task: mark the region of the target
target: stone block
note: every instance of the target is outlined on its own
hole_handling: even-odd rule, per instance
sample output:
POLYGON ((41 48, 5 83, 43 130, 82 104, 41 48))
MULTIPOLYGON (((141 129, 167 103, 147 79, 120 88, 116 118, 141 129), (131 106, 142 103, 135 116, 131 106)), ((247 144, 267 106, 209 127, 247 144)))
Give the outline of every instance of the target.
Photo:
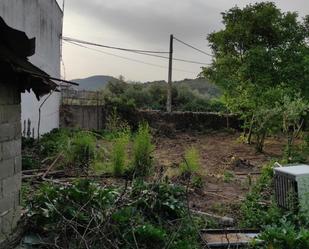
POLYGON ((20 156, 16 156, 14 159, 14 174, 17 174, 21 172, 22 170, 22 157, 20 156))
POLYGON ((13 175, 15 172, 15 158, 10 158, 12 159, 2 160, 0 162, 0 179, 4 179, 13 176, 13 175))
POLYGON ((13 232, 13 231, 16 227, 19 220, 21 216, 21 210, 19 209, 12 209, 14 210, 10 210, 7 214, 2 217, 2 231, 3 235, 8 235, 13 232))
POLYGON ((21 173, 16 174, 8 178, 3 179, 2 182, 2 191, 3 197, 5 197, 11 195, 13 194, 11 193, 18 193, 21 188, 21 173))
POLYGON ((21 137, 21 124, 20 122, 16 122, 14 123, 10 123, 0 124, 0 142, 12 140, 15 140, 21 137))
POLYGON ((4 160, 12 158, 14 158, 17 156, 21 155, 21 139, 15 139, 17 140, 8 141, 0 143, 1 148, 0 149, 0 160, 4 160))
POLYGON ((15 201, 15 197, 14 193, 11 193, 11 194, 1 198, 0 201, 0 217, 4 216, 7 213, 12 209, 14 209, 15 201))

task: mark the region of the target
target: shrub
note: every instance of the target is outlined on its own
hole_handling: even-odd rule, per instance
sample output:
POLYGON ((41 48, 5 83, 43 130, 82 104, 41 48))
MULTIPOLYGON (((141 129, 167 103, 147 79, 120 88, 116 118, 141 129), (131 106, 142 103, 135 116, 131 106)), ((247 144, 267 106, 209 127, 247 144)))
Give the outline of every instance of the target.
POLYGON ((23 155, 22 158, 22 170, 27 170, 36 169, 40 167, 40 161, 37 159, 32 155, 23 155))
POLYGON ((127 145, 129 141, 129 136, 127 133, 123 133, 120 137, 116 138, 113 146, 111 159, 112 163, 112 166, 114 175, 118 176, 122 175, 126 166, 127 155, 126 148, 127 150, 127 145))
POLYGON ((127 131, 130 129, 128 124, 126 121, 122 120, 120 116, 119 116, 116 108, 114 108, 111 112, 109 116, 107 117, 106 126, 107 131, 117 136, 117 133, 122 133, 127 131))
POLYGON ((67 166, 72 166, 80 170, 84 173, 89 171, 88 170, 90 165, 93 161, 95 157, 95 140, 94 136, 89 133, 83 132, 79 132, 75 134, 74 134, 72 138, 70 139, 69 140, 66 148, 64 152, 65 164, 67 166))
POLYGON ((145 123, 139 125, 138 131, 134 139, 133 146, 133 160, 132 164, 134 172, 136 176, 146 176, 150 174, 152 170, 153 163, 152 152, 154 148, 154 147, 152 143, 152 137, 150 131, 149 125, 145 123))
POLYGON ((266 226, 259 239, 265 240, 265 247, 269 248, 278 249, 286 248, 289 249, 300 249, 309 248, 309 230, 304 227, 299 227, 285 217, 283 217, 277 224, 273 224, 266 226))
POLYGON ((47 157, 57 154, 63 150, 64 150, 67 145, 69 139, 75 131, 74 131, 67 129, 55 129, 48 133, 43 135, 40 140, 40 147, 41 155, 47 157))
POLYGON ((187 209, 185 203, 185 192, 183 188, 167 183, 146 183, 142 181, 135 181, 124 192, 122 188, 105 187, 88 180, 83 180, 64 186, 43 185, 31 201, 28 201, 28 215, 32 226, 42 239, 43 246, 52 241, 56 241, 61 248, 102 248, 102 243, 106 249, 119 248, 140 248, 159 249, 163 248, 180 249, 196 249, 200 248, 198 237, 187 215, 187 209))
POLYGON ((261 228, 266 225, 275 223, 279 221, 282 216, 282 212, 281 211, 274 201, 273 190, 273 162, 271 162, 264 166, 262 170, 261 175, 246 198, 241 207, 241 211, 242 215, 240 222, 240 226, 247 228, 261 228))
POLYGON ((181 174, 190 174, 195 173, 199 170, 200 166, 200 157, 199 153, 197 149, 193 147, 190 148, 185 151, 184 162, 180 164, 180 170, 181 174))

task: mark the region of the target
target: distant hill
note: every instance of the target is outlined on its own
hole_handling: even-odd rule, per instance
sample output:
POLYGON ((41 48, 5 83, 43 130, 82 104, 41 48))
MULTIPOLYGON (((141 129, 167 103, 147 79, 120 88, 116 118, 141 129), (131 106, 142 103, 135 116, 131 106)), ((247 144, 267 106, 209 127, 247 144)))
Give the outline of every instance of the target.
MULTIPOLYGON (((176 81, 175 80, 174 85, 182 86, 186 86, 192 89, 197 91, 201 94, 205 95, 210 98, 220 96, 220 92, 219 88, 215 85, 209 82, 208 80, 200 78, 196 78, 198 79, 185 79, 180 81, 176 81)), ((108 82, 112 81, 117 80, 117 79, 111 76, 99 75, 95 75, 97 76, 92 76, 87 78, 81 79, 76 79, 71 81, 81 84, 76 88, 79 90, 87 90, 94 91, 102 89, 106 86, 108 82)), ((146 82, 143 84, 149 85, 153 85, 158 84, 156 85, 166 84, 166 82, 164 81, 154 81, 150 82, 146 82)))
POLYGON ((114 80, 116 80, 117 79, 111 76, 99 75, 95 75, 97 76, 92 76, 87 78, 81 79, 75 79, 71 81, 78 83, 80 85, 76 87, 79 90, 87 90, 94 91, 99 90, 105 87, 109 81, 114 80))

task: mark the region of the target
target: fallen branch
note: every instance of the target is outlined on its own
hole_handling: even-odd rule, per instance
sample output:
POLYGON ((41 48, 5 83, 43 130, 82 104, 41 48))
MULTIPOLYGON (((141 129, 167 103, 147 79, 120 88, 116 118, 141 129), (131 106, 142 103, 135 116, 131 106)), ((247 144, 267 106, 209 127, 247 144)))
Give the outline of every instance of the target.
POLYGON ((192 210, 191 208, 191 212, 193 212, 195 214, 208 217, 213 219, 217 221, 220 225, 227 226, 233 226, 235 223, 234 219, 229 217, 223 216, 221 216, 204 212, 196 210, 192 210))
POLYGON ((53 162, 48 168, 44 174, 43 174, 42 178, 44 179, 49 172, 56 164, 60 158, 63 154, 62 152, 60 153, 59 153, 55 160, 53 162))
MULTIPOLYGON (((44 176, 46 172, 44 173, 40 173, 29 175, 26 174, 26 175, 23 174, 22 178, 23 180, 28 179, 39 178, 43 178, 43 176, 44 176)), ((49 176, 63 174, 64 174, 64 171, 63 170, 60 170, 56 171, 50 172, 44 177, 49 176)))

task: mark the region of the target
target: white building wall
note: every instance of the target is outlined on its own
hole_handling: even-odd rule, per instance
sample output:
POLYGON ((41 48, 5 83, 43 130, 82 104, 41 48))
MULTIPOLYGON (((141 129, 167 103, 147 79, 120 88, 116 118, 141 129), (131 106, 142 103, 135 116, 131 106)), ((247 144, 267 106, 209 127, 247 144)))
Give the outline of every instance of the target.
MULTIPOLYGON (((62 12, 56 0, 0 0, 0 15, 8 25, 16 29, 24 31, 28 36, 30 38, 36 37, 36 52, 34 56, 30 57, 30 61, 35 65, 53 77, 60 78, 60 72, 61 40, 63 20, 62 19, 62 12)), ((45 103, 41 110, 41 118, 40 133, 42 134, 59 127, 59 119, 60 93, 53 93, 45 103)), ((36 136, 37 132, 38 126, 39 107, 46 96, 43 97, 41 101, 38 102, 32 91, 31 93, 26 93, 21 95, 22 117, 22 126, 24 126, 24 120, 31 119, 31 127, 34 127, 36 136)))

